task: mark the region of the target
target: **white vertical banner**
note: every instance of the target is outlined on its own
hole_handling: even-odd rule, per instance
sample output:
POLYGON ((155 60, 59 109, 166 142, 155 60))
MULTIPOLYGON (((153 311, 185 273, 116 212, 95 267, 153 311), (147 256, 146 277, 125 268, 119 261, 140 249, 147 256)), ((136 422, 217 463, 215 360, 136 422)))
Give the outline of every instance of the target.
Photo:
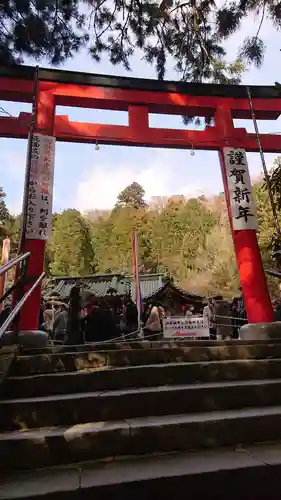
POLYGON ((27 217, 26 228, 26 239, 36 239, 47 240, 51 233, 52 219, 52 209, 53 187, 55 149, 55 137, 34 133, 32 143, 30 175, 28 189, 27 217))
POLYGON ((256 213, 256 207, 252 192, 252 189, 245 149, 225 147, 223 151, 229 192, 232 215, 233 229, 237 231, 242 230, 258 230, 258 223, 256 213))

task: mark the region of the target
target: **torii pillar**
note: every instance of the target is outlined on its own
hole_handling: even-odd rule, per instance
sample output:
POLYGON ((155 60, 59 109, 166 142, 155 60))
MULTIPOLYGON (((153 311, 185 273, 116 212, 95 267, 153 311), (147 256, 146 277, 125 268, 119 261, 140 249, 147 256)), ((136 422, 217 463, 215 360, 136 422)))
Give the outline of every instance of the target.
POLYGON ((233 218, 228 181, 224 150, 225 147, 239 148, 239 144, 233 139, 235 131, 230 109, 222 106, 216 110, 215 119, 215 124, 222 141, 222 145, 219 150, 219 157, 226 200, 227 207, 239 274, 249 323, 271 323, 274 319, 272 306, 268 290, 267 282, 257 238, 256 230, 252 229, 235 230, 233 226, 233 218))
MULTIPOLYGON (((47 239, 31 238, 26 238, 27 230, 26 223, 22 229, 22 244, 21 253, 30 252, 31 255, 29 260, 26 274, 27 282, 23 292, 26 292, 38 278, 44 270, 44 264, 47 239)), ((55 102, 54 95, 50 92, 46 90, 42 90, 41 85, 39 80, 38 86, 35 116, 35 127, 34 134, 39 133, 48 136, 53 136, 54 132, 55 102)), ((39 320, 41 296, 41 284, 33 292, 24 305, 20 313, 19 326, 19 331, 35 331, 39 329, 39 320)), ((28 175, 25 181, 25 192, 24 196, 28 195, 31 178, 28 175)), ((51 195, 49 211, 52 212, 52 197, 51 195)), ((50 186, 52 191, 53 178, 52 177, 50 186)))

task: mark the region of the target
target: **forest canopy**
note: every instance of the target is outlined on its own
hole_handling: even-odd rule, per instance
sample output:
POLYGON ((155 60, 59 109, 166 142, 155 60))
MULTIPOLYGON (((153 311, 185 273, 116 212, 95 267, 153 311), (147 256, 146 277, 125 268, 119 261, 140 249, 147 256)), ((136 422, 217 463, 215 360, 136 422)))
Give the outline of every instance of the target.
MULTIPOLYGON (((137 231, 138 237, 141 273, 164 273, 174 278, 175 282, 189 291, 202 295, 223 293, 227 298, 237 294, 239 287, 239 280, 233 246, 223 194, 208 199, 203 196, 196 198, 187 198, 180 196, 158 198, 149 204, 145 201, 143 188, 137 183, 132 183, 119 194, 116 205, 111 211, 104 212, 94 211, 83 214, 72 208, 53 215, 53 232, 47 246, 45 269, 48 276, 81 276, 96 273, 113 273, 132 274, 132 260, 131 239, 133 230, 137 231)), ((258 237, 265 266, 273 267, 272 252, 276 243, 276 232, 267 190, 262 179, 254 184, 254 194, 256 199, 259 223, 258 237)), ((14 218, 8 212, 3 191, 1 191, 1 209, 4 216, 0 234, 1 240, 8 235, 12 241, 12 255, 16 254, 20 223, 19 217, 14 218)), ((275 169, 271 175, 271 181, 276 183, 276 173, 281 167, 280 158, 275 161, 275 169)), ((269 279, 271 293, 276 294, 278 282, 273 279, 269 279)), ((280 191, 274 194, 276 203, 280 203, 280 191)))
POLYGON ((251 64, 261 67, 266 47, 261 35, 261 29, 265 19, 269 20, 274 28, 279 29, 281 24, 281 3, 276 0, 231 0, 223 3, 212 0, 27 0, 0 0, 0 64, 19 64, 24 62, 27 57, 39 62, 44 59, 53 65, 59 65, 71 58, 84 47, 94 61, 99 62, 105 54, 113 65, 121 65, 129 71, 132 57, 137 52, 146 62, 153 65, 159 79, 164 79, 167 62, 171 60, 181 80, 199 82, 238 83, 246 65, 251 64), (234 60, 228 62, 225 45, 227 40, 240 30, 243 19, 258 19, 256 34, 242 40, 234 60))

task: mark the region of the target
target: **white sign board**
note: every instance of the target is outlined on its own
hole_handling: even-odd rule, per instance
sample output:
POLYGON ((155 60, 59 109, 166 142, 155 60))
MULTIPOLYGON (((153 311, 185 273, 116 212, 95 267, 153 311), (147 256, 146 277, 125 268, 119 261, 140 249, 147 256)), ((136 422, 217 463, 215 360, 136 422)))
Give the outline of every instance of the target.
POLYGON ((47 136, 40 134, 34 134, 32 142, 31 161, 31 165, 29 182, 27 195, 28 197, 27 211, 26 238, 31 239, 36 239, 47 240, 51 233, 52 217, 53 178, 54 174, 55 138, 51 136, 47 136))
POLYGON ((164 318, 163 323, 163 332, 164 338, 171 338, 178 337, 176 338, 193 337, 205 337, 209 338, 209 328, 205 322, 204 323, 203 317, 189 317, 174 316, 170 317, 164 318))
POLYGON ((228 147, 223 149, 225 164, 230 200, 232 214, 233 228, 235 230, 257 230, 258 226, 255 202, 253 197, 251 184, 246 154, 245 150, 240 148, 232 148, 228 147))

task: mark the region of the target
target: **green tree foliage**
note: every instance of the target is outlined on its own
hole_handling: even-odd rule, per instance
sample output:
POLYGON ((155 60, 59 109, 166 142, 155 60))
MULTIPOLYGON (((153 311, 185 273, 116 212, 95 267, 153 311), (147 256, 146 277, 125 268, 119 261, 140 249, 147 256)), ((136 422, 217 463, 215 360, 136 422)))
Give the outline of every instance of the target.
POLYGON ((5 200, 6 196, 6 192, 5 194, 2 187, 0 187, 0 225, 3 226, 6 224, 10 217, 9 211, 8 211, 5 200))
MULTIPOLYGON (((132 231, 137 231, 139 244, 140 268, 142 273, 164 272, 174 277, 177 284, 192 292, 205 295, 222 293, 226 298, 238 294, 239 281, 231 234, 229 229, 224 199, 222 195, 209 200, 203 197, 191 199, 182 197, 162 198, 160 205, 146 205, 143 201, 144 192, 142 186, 138 186, 136 199, 131 197, 131 185, 120 194, 118 204, 111 212, 93 213, 83 216, 77 210, 69 209, 60 214, 53 214, 53 235, 48 243, 45 266, 47 273, 54 275, 68 275, 81 276, 97 272, 132 273, 132 231)), ((258 238, 265 266, 274 267, 272 253, 275 243, 276 232, 267 190, 262 179, 254 184, 254 188, 259 224, 258 238)), ((17 249, 20 225, 20 217, 14 218, 9 215, 2 227, 1 237, 10 236, 13 254, 17 249)), ((280 188, 278 188, 280 163, 278 159, 270 178, 276 203, 280 212, 280 188)), ((269 278, 269 284, 273 297, 277 292, 278 281, 269 278)), ((6 202, 3 194, 2 201, 6 202)))
MULTIPOLYGON (((270 268, 280 268, 280 257, 274 258, 274 251, 281 247, 280 244, 280 239, 276 230, 275 223, 269 197, 268 189, 266 184, 261 178, 260 181, 255 183, 253 187, 257 208, 257 213, 259 225, 258 239, 265 267, 270 268)), ((270 174, 270 184, 276 205, 280 226, 281 224, 279 199, 280 195, 277 190, 278 188, 276 173, 278 173, 278 157, 270 174)), ((268 280, 269 288, 273 296, 279 296, 278 287, 278 280, 268 276, 268 280)))
POLYGON ((133 182, 133 183, 126 187, 118 196, 117 200, 116 207, 128 207, 137 209, 146 205, 144 198, 145 192, 143 188, 137 182, 133 182))
MULTIPOLYGON (((183 196, 176 199, 167 200, 160 209, 138 203, 139 207, 132 203, 116 208, 106 217, 100 217, 91 223, 97 266, 100 272, 114 272, 131 273, 132 267, 132 248, 131 243, 133 230, 137 231, 138 236, 141 271, 145 273, 162 272, 168 273, 174 276, 178 282, 183 282, 188 272, 192 267, 195 260, 199 245, 203 246, 207 236, 216 223, 217 215, 210 212, 206 206, 205 199, 194 199, 186 200, 183 196)), ((131 190, 124 189, 121 199, 123 200, 123 193, 131 190)), ((138 191, 143 192, 142 188, 138 191)))
POLYGON ((203 295, 222 294, 226 297, 230 298, 238 294, 239 284, 239 280, 232 240, 229 227, 225 217, 221 217, 206 236, 204 243, 198 246, 196 257, 193 264, 186 277, 185 286, 203 295))
POLYGON ((115 272, 130 273, 132 269, 132 232, 137 230, 138 236, 140 259, 143 272, 152 272, 156 270, 153 260, 152 250, 153 246, 153 237, 149 211, 146 207, 141 206, 137 209, 131 206, 126 206, 122 208, 114 209, 108 218, 101 218, 92 225, 93 237, 96 259, 97 257, 98 267, 101 272, 115 272))
MULTIPOLYGON (((131 241, 132 231, 137 229, 138 235, 141 270, 145 273, 154 272, 164 272, 172 275, 179 284, 189 290, 202 295, 221 293, 228 297, 239 294, 239 279, 231 234, 228 223, 228 218, 223 195, 207 200, 203 197, 188 200, 183 197, 174 197, 169 200, 161 200, 161 206, 149 206, 134 208, 129 206, 121 207, 91 222, 93 240, 99 272, 118 272, 131 273, 132 267, 131 241)), ((274 233, 273 217, 269 202, 268 193, 261 180, 254 185, 259 223, 259 241, 265 265, 272 267, 272 241, 274 233)), ((276 281, 269 279, 271 293, 276 294, 276 281)))
POLYGON ((87 222, 77 210, 69 209, 64 211, 61 215, 55 217, 54 227, 49 249, 51 258, 50 269, 53 275, 62 276, 82 276, 91 273, 95 271, 93 246, 90 235, 90 229, 87 222))
POLYGON ((168 59, 173 59, 180 78, 185 81, 210 81, 220 83, 238 82, 243 68, 243 64, 253 63, 259 67, 263 61, 265 46, 260 34, 264 19, 270 19, 275 27, 279 29, 281 22, 281 12, 280 3, 276 0, 265 0, 261 3, 257 0, 229 0, 219 6, 212 0, 193 1, 165 0, 160 1, 152 0, 129 1, 125 0, 2 0, 0 4, 1 25, 0 30, 0 64, 22 63, 27 56, 39 60, 46 58, 52 64, 59 64, 70 58, 82 47, 86 47, 94 60, 99 62, 105 53, 113 65, 121 64, 129 71, 131 58, 138 49, 146 61, 154 66, 159 78, 163 80, 168 59), (250 14, 261 20, 257 33, 243 40, 236 60, 231 63, 226 60, 225 42, 231 35, 238 32, 242 22, 250 14))
POLYGON ((4 238, 9 237, 10 239, 10 256, 13 257, 17 254, 18 245, 20 232, 20 216, 14 217, 9 213, 5 200, 6 196, 1 186, 0 188, 0 247, 2 247, 2 243, 4 238))
MULTIPOLYGON (((279 228, 281 228, 281 219, 280 215, 281 211, 281 157, 277 157, 273 163, 273 167, 270 173, 269 182, 271 192, 273 196, 274 202, 278 217, 279 228)), ((276 226, 276 223, 272 214, 272 210, 270 209, 269 213, 266 213, 266 207, 262 216, 263 221, 262 223, 263 225, 267 224, 268 230, 270 236, 267 241, 268 248, 266 252, 270 254, 270 259, 272 263, 272 254, 277 251, 281 251, 281 239, 280 232, 276 226)), ((279 252, 275 257, 275 264, 279 269, 281 266, 281 256, 279 252)), ((263 197, 267 196, 268 200, 268 192, 266 184, 264 183, 261 188, 263 192, 263 197)))
MULTIPOLYGON (((101 272, 117 272, 130 273, 132 268, 132 248, 131 243, 133 230, 137 231, 139 245, 140 263, 142 272, 166 272, 171 274, 179 280, 183 279, 187 269, 191 266, 197 251, 198 245, 203 244, 206 235, 215 223, 216 219, 206 208, 201 200, 188 200, 182 199, 168 201, 160 211, 143 204, 143 197, 138 197, 138 203, 132 203, 131 195, 125 198, 129 203, 124 203, 124 193, 130 193, 131 185, 120 194, 118 199, 123 201, 123 206, 113 210, 109 217, 100 217, 96 222, 92 223, 92 228, 96 258, 98 263, 98 267, 101 272)), ((143 189, 139 186, 138 191, 143 194, 143 189)))
POLYGON ((203 244, 207 234, 215 223, 216 219, 199 199, 181 200, 175 200, 171 199, 161 213, 154 216, 153 233, 153 253, 158 265, 163 270, 167 271, 179 280, 183 279, 187 270, 191 268, 197 252, 198 246, 203 244))
POLYGON ((23 63, 25 56, 32 57, 38 61, 46 57, 53 64, 59 64, 73 56, 75 52, 87 42, 89 38, 85 30, 86 17, 82 12, 83 2, 76 0, 2 0, 0 3, 0 15, 1 19, 0 34, 0 58, 1 64, 6 64, 23 63))
POLYGON ((275 233, 274 220, 273 214, 270 206, 268 190, 262 179, 258 182, 253 185, 253 191, 257 207, 257 214, 259 226, 259 230, 258 234, 259 244, 265 261, 270 261, 272 258, 273 242, 275 233))
POLYGON ((10 256, 11 258, 15 257, 18 253, 19 242, 20 238, 21 224, 21 215, 20 217, 19 215, 14 217, 12 216, 9 217, 9 220, 6 225, 6 236, 10 238, 10 256))

